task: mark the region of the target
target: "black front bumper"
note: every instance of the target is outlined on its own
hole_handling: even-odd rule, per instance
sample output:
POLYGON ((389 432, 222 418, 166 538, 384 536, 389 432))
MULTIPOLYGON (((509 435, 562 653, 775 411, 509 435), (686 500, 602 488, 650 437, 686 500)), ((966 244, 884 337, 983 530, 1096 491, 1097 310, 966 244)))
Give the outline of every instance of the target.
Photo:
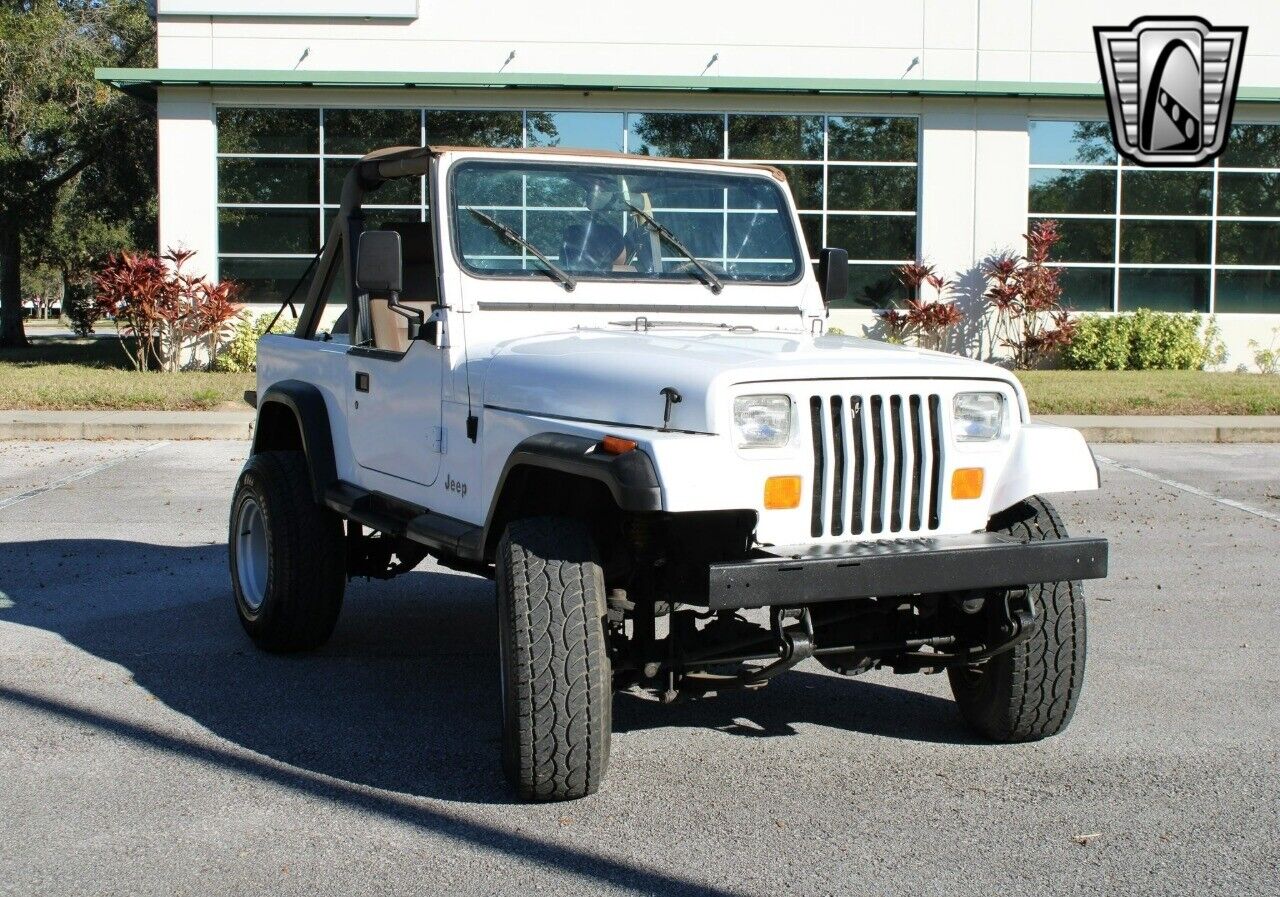
POLYGON ((1108 545, 1106 538, 1088 537, 1022 542, 998 534, 979 533, 962 535, 792 548, 759 549, 753 557, 744 560, 710 565, 708 572, 708 604, 713 610, 783 605, 796 606, 854 598, 923 594, 1019 586, 1035 583, 1102 578, 1107 575, 1108 545))

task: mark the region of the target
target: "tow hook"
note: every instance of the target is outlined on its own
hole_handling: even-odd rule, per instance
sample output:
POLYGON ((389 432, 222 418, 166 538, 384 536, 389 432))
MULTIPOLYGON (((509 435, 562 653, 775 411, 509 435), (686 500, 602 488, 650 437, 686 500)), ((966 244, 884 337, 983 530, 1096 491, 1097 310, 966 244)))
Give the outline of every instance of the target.
POLYGON ((1004 600, 1006 621, 1002 629, 1009 641, 1005 649, 1015 646, 1030 637, 1031 631, 1035 618, 1035 608, 1028 589, 1014 590, 1006 591, 1004 600))

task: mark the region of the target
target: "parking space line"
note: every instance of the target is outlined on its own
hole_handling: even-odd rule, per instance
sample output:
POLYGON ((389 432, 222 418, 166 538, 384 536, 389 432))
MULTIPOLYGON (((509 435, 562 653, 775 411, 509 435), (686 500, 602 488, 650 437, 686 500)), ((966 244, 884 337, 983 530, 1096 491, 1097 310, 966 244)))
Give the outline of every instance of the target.
POLYGON ((82 480, 157 449, 170 444, 169 441, 161 441, 86 469, 48 484, 0 501, 0 511, 29 499, 77 481, 82 480))
POLYGON ((1280 514, 1256 507, 1236 500, 1215 495, 1207 491, 1191 485, 1165 478, 1148 471, 1118 462, 1097 454, 1097 461, 1114 467, 1172 488, 1205 498, 1222 505, 1246 512, 1250 514, 1280 523, 1280 514))

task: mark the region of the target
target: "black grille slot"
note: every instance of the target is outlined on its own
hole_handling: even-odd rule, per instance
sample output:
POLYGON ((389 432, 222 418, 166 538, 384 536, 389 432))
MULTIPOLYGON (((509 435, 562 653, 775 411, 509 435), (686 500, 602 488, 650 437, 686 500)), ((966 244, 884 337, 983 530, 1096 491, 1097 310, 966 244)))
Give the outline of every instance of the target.
POLYGON ((851 428, 853 447, 853 473, 852 477, 853 491, 851 506, 852 525, 850 530, 854 534, 861 534, 865 527, 862 510, 863 483, 865 474, 865 449, 863 433, 864 418, 864 403, 860 397, 850 397, 851 428))
POLYGON ((932 448, 932 462, 930 496, 929 529, 937 529, 940 525, 941 487, 943 460, 941 449, 940 397, 932 394, 929 398, 929 436, 932 448))
POLYGON ((814 466, 811 507, 811 536, 816 537, 823 535, 823 502, 824 480, 826 463, 824 443, 822 433, 822 397, 815 396, 810 399, 811 432, 814 456, 814 466))
POLYGON ((892 532, 899 532, 903 529, 902 512, 902 498, 905 472, 904 457, 904 445, 902 437, 902 429, 903 421, 901 396, 890 396, 890 409, 891 413, 890 424, 894 457, 893 464, 890 518, 892 532))
POLYGON ((920 397, 914 395, 909 398, 911 434, 911 443, 917 449, 914 453, 911 475, 910 512, 910 529, 918 531, 921 527, 921 483, 924 458, 921 448, 923 444, 921 438, 923 428, 921 421, 922 412, 920 397))
POLYGON ((871 529, 874 534, 884 531, 884 523, 882 509, 882 501, 884 490, 885 449, 882 418, 883 402, 880 396, 872 396, 870 410, 871 418, 873 467, 872 473, 871 529))
POLYGON ((831 397, 830 416, 833 449, 832 453, 834 466, 830 534, 835 535, 842 535, 844 529, 842 515, 842 508, 845 487, 845 472, 846 462, 843 421, 843 402, 840 396, 831 397))

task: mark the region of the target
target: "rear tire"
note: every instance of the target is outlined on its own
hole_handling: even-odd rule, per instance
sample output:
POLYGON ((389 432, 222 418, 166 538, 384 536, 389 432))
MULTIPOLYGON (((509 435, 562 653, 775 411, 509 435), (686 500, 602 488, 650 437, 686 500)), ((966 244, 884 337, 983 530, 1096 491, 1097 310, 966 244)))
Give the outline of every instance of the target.
POLYGON ((612 683, 603 622, 606 611, 603 575, 589 530, 577 520, 550 517, 521 520, 509 525, 498 547, 496 570, 499 622, 504 772, 523 800, 569 800, 597 792, 608 765, 611 733, 612 683))
POLYGON ((334 512, 314 502, 305 454, 297 451, 273 451, 252 455, 239 478, 233 500, 229 526, 229 562, 237 613, 244 630, 259 647, 272 652, 292 652, 317 648, 330 637, 341 608, 346 580, 342 521, 334 512))
MULTIPOLYGON (((1055 735, 1069 724, 1082 689, 1086 652, 1086 613, 1082 585, 1078 580, 1029 586, 1036 613, 1033 636, 1015 648, 979 665, 948 670, 954 697, 966 722, 976 733, 999 742, 1027 742, 1055 735)), ((1023 540, 1065 539, 1067 531, 1050 502, 1033 496, 994 516, 987 529, 1023 540)))

